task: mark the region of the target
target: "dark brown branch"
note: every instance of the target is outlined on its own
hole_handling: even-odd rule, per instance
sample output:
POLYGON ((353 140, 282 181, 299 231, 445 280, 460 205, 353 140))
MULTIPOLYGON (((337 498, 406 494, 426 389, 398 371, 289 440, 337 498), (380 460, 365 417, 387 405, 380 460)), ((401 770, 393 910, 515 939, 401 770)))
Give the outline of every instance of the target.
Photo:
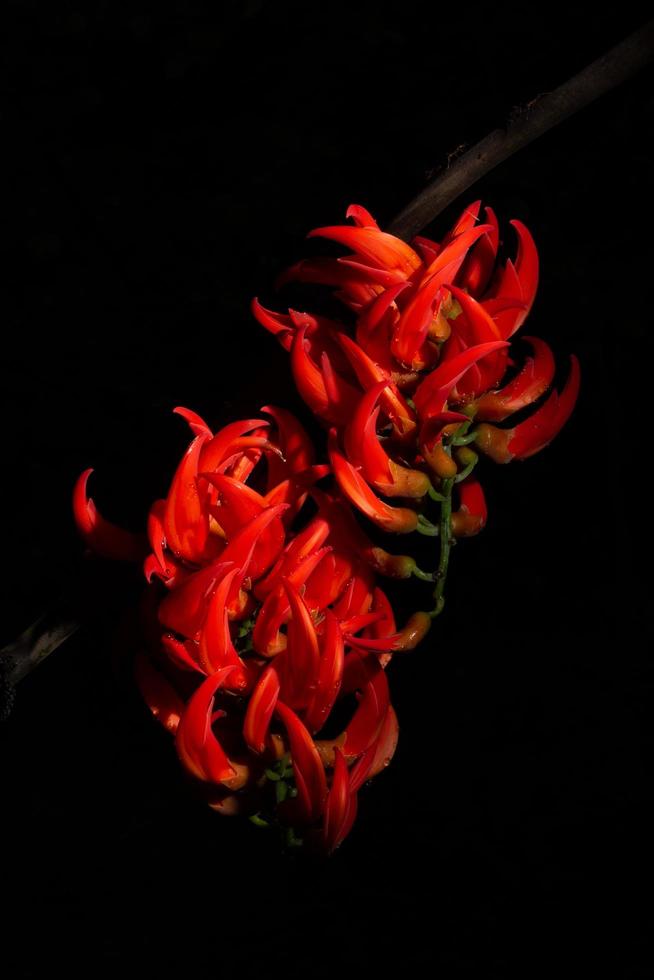
POLYGON ((519 113, 512 117, 505 128, 498 128, 460 156, 401 211, 390 224, 388 231, 408 241, 421 231, 452 202, 489 171, 544 133, 635 74, 654 58, 654 20, 650 22, 552 92, 538 96, 519 113))
POLYGON ((14 688, 20 681, 76 632, 80 624, 73 611, 67 612, 66 605, 63 601, 59 605, 55 605, 22 633, 17 639, 0 650, 0 718, 5 717, 11 709, 14 688))

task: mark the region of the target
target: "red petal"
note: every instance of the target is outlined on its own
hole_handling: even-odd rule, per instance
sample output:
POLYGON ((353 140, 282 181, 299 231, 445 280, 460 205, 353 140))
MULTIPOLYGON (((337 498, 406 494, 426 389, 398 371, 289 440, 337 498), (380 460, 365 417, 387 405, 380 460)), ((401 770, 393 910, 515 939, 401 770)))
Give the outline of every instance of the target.
POLYGON ((399 736, 399 726, 396 713, 390 704, 379 733, 375 747, 375 751, 366 778, 371 779, 386 767, 392 759, 396 749, 399 736))
POLYGON ((444 247, 439 252, 436 258, 423 274, 421 286, 425 286, 434 276, 438 285, 442 285, 448 280, 453 280, 465 258, 468 249, 482 236, 493 229, 491 225, 479 225, 462 232, 444 247))
POLYGON ((157 720, 172 734, 176 732, 185 709, 184 703, 166 677, 154 667, 145 653, 138 651, 134 666, 136 683, 149 709, 157 720))
POLYGON ((367 209, 359 205, 353 204, 348 207, 346 214, 346 218, 351 218, 358 227, 379 228, 378 224, 367 209))
POLYGON ((531 345, 535 356, 527 358, 523 367, 516 377, 503 388, 495 392, 489 392, 479 399, 475 416, 480 421, 502 421, 508 416, 536 401, 550 387, 555 371, 555 362, 550 348, 545 342, 537 338, 523 337, 531 345))
POLYGON ((313 465, 315 457, 313 445, 308 435, 300 423, 291 412, 276 406, 267 405, 262 407, 261 411, 273 417, 278 430, 278 441, 289 471, 293 474, 298 474, 313 465))
POLYGON ((261 577, 278 557, 284 538, 275 537, 272 541, 263 537, 265 529, 274 521, 279 519, 281 515, 287 508, 288 504, 280 504, 263 510, 259 515, 233 537, 221 555, 221 560, 225 562, 232 562, 247 575, 254 579, 261 577))
POLYGON ((291 320, 290 316, 266 309, 261 305, 256 297, 251 301, 251 310, 258 322, 274 336, 288 352, 291 346, 295 328, 291 320))
POLYGON ((161 624, 165 627, 188 638, 195 638, 204 621, 209 600, 218 581, 233 567, 233 563, 227 563, 219 560, 199 571, 194 573, 179 586, 169 593, 161 602, 158 613, 161 624))
POLYGON ((203 446, 198 468, 200 472, 213 472, 228 456, 232 454, 235 441, 239 439, 252 430, 269 427, 269 422, 264 419, 247 419, 228 424, 224 427, 210 440, 203 446))
POLYGON ((421 383, 414 394, 414 403, 421 418, 429 418, 441 413, 453 388, 470 367, 482 358, 495 351, 508 346, 507 341, 494 341, 490 343, 480 344, 469 348, 440 363, 421 383))
POLYGON ((206 674, 207 672, 198 662, 195 656, 198 653, 197 646, 194 642, 189 640, 182 642, 170 634, 164 634, 161 639, 161 644, 165 655, 175 666, 182 670, 202 673, 206 674))
POLYGON ((198 779, 209 782, 221 782, 231 778, 236 774, 227 756, 213 733, 211 723, 215 694, 219 687, 224 685, 236 668, 229 666, 206 678, 190 699, 177 730, 176 739, 177 752, 184 766, 198 779))
POLYGON ((278 671, 274 662, 262 673, 250 697, 245 717, 243 732, 245 740, 252 750, 258 753, 264 752, 265 742, 273 712, 279 696, 280 688, 280 681, 278 671))
POLYGON ((92 499, 87 497, 86 488, 89 477, 94 469, 87 469, 78 477, 73 492, 73 514, 78 531, 89 548, 95 553, 105 558, 129 561, 141 561, 145 556, 147 549, 144 537, 131 533, 105 520, 99 513, 92 499))
POLYGON ((247 684, 245 671, 233 644, 229 627, 228 612, 228 597, 233 589, 235 577, 241 574, 238 568, 233 568, 222 578, 209 603, 206 617, 199 640, 199 652, 200 660, 208 674, 229 666, 237 668, 230 680, 230 686, 234 685, 242 690, 247 684))
POLYGON ((330 609, 326 611, 325 624, 322 637, 320 662, 317 685, 314 695, 305 713, 305 722, 309 731, 316 732, 323 726, 333 707, 341 686, 344 662, 344 640, 337 619, 330 609))
POLYGON ((294 712, 282 702, 278 701, 275 707, 275 712, 286 729, 288 735, 292 760, 298 792, 298 799, 304 818, 308 823, 318 819, 323 811, 327 794, 327 786, 324 768, 319 754, 309 732, 294 712))
POLYGON ((348 226, 327 226, 312 230, 307 237, 323 237, 344 245, 374 264, 384 268, 400 270, 408 276, 421 265, 419 257, 405 242, 389 234, 370 227, 360 228, 348 226))
POLYGON ((491 228, 474 246, 467 257, 458 279, 458 284, 476 298, 480 297, 490 280, 493 271, 499 244, 499 228, 497 218, 491 208, 485 208, 486 222, 491 228))
POLYGON ((358 706, 352 719, 346 729, 346 736, 343 748, 345 755, 349 757, 359 756, 368 749, 378 736, 389 706, 388 682, 384 670, 376 659, 367 658, 362 660, 368 679, 363 686, 358 706))
POLYGON ((554 390, 547 400, 535 414, 515 427, 512 437, 508 444, 509 452, 516 458, 525 459, 544 448, 556 436, 570 416, 574 408, 578 395, 580 383, 580 373, 578 359, 572 354, 570 374, 560 395, 554 390))
POLYGON ((196 563, 202 559, 207 542, 208 532, 208 512, 205 501, 201 496, 197 483, 198 465, 201 451, 208 438, 205 433, 196 437, 187 450, 174 476, 167 499, 163 524, 167 545, 174 554, 196 563))
POLYGON ((182 407, 176 407, 173 411, 174 414, 178 414, 187 421, 192 431, 196 436, 203 435, 210 439, 213 437, 213 433, 205 421, 196 413, 189 409, 182 407))
POLYGON ((374 494, 367 483, 339 451, 336 440, 336 430, 332 429, 330 435, 329 456, 333 471, 340 488, 347 499, 373 522, 387 531, 408 532, 415 530, 418 522, 416 512, 408 508, 392 507, 384 502, 374 494))
POLYGON ((336 847, 347 816, 350 795, 348 767, 342 752, 337 746, 334 751, 334 765, 332 781, 325 809, 323 828, 323 842, 328 852, 332 852, 336 847))
POLYGON ((401 435, 407 435, 415 429, 415 414, 391 380, 390 376, 365 353, 361 347, 345 334, 340 334, 337 339, 346 354, 361 385, 366 390, 384 379, 388 384, 381 397, 382 406, 385 413, 390 418, 397 433, 401 435))
POLYGON ((320 653, 315 626, 310 612, 294 585, 286 578, 283 583, 289 602, 291 616, 287 629, 287 643, 284 661, 285 665, 284 688, 282 696, 287 704, 297 710, 305 708, 314 695, 317 686, 320 663, 320 653))

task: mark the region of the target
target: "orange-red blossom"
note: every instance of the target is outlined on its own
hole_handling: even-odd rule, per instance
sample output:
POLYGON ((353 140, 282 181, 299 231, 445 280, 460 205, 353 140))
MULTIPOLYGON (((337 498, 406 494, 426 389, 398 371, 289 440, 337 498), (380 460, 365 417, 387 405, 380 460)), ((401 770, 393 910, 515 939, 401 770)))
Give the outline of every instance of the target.
POLYGON ((215 810, 221 813, 246 813, 258 821, 271 819, 308 844, 332 851, 349 832, 356 814, 358 789, 391 761, 399 731, 384 669, 393 652, 416 644, 420 630, 414 619, 398 632, 388 599, 375 581, 375 570, 385 563, 357 526, 348 506, 334 490, 316 486, 329 475, 329 466, 316 464, 313 446, 297 419, 281 408, 265 407, 262 416, 232 423, 214 433, 197 414, 178 408, 194 435, 178 466, 166 498, 153 502, 147 522, 147 535, 133 535, 105 521, 87 494, 88 470, 79 477, 72 499, 78 529, 93 552, 109 557, 141 560, 149 587, 143 605, 143 641, 136 658, 136 678, 150 710, 173 736, 181 763, 215 810), (323 733, 337 703, 350 704, 348 719, 340 731, 323 733))

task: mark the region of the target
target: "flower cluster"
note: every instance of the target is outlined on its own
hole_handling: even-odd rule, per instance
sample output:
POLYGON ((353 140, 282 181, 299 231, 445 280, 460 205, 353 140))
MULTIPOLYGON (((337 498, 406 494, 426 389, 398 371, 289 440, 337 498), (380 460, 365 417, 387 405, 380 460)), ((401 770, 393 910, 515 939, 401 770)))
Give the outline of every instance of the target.
POLYGON ((233 422, 214 434, 197 414, 178 408, 195 435, 175 472, 167 497, 152 504, 145 539, 105 521, 86 492, 90 469, 80 476, 74 492, 74 514, 81 534, 94 553, 117 559, 142 559, 149 587, 143 607, 144 648, 136 656, 136 678, 150 710, 174 736, 179 758, 212 807, 222 813, 247 813, 258 823, 273 820, 293 839, 332 851, 349 831, 356 813, 358 789, 391 761, 397 739, 397 719, 391 705, 385 667, 393 651, 414 645, 421 634, 418 619, 398 633, 389 601, 377 584, 371 565, 380 562, 379 554, 358 529, 346 502, 318 485, 330 468, 316 463, 312 444, 298 421, 286 410, 266 406, 265 417, 233 422), (325 727, 333 724, 335 706, 343 729, 325 736, 325 727))
POLYGON ((519 243, 515 260, 498 263, 499 227, 492 209, 485 208, 485 223, 478 223, 481 201, 467 208, 440 244, 420 236, 411 245, 381 230, 370 214, 358 205, 346 211, 353 224, 318 228, 309 234, 334 241, 350 250, 346 257, 303 260, 285 273, 280 282, 299 281, 328 285, 355 317, 351 327, 321 316, 295 312, 276 313, 253 301, 254 316, 289 350, 291 367, 298 390, 309 407, 330 428, 329 459, 342 493, 360 512, 384 530, 403 533, 417 530, 434 536, 438 531, 423 513, 430 497, 442 505, 456 483, 460 507, 447 516, 454 536, 474 534, 486 523, 484 492, 472 473, 478 458, 473 446, 497 462, 524 459, 545 447, 561 429, 574 407, 579 387, 579 366, 574 356, 568 379, 560 394, 555 389, 532 415, 509 428, 495 426, 539 400, 551 386, 556 366, 550 348, 540 339, 524 337, 532 352, 518 369, 509 352, 510 342, 531 310, 538 283, 538 254, 531 234, 520 221, 512 221, 519 243), (388 502, 400 497, 401 507, 388 502))
POLYGON ((144 536, 134 535, 104 520, 87 494, 88 469, 74 487, 74 514, 79 531, 93 552, 107 557, 142 561, 148 585, 143 606, 143 643, 136 659, 136 677, 147 705, 174 737, 179 759, 210 805, 222 814, 245 813, 256 823, 276 824, 291 842, 333 851, 353 827, 359 788, 389 763, 399 732, 385 669, 395 651, 414 648, 441 610, 452 540, 478 533, 487 521, 486 502, 475 472, 480 452, 500 464, 534 455, 554 438, 572 412, 580 385, 576 357, 560 394, 552 386, 556 363, 545 341, 524 337, 531 354, 513 358, 509 345, 531 309, 538 282, 538 254, 526 226, 512 221, 519 240, 516 259, 498 262, 499 227, 490 207, 479 224, 480 202, 468 207, 440 244, 420 236, 410 245, 380 230, 366 209, 353 205, 346 214, 354 223, 312 231, 349 249, 345 257, 304 260, 285 273, 281 282, 302 281, 331 287, 346 310, 342 321, 292 310, 282 315, 253 302, 254 316, 287 348, 296 388, 328 431, 328 463, 317 462, 312 442, 296 418, 278 406, 261 408, 263 416, 230 423, 215 434, 195 412, 178 408, 194 436, 173 477, 167 497, 152 504, 144 536), (412 576, 433 583, 431 609, 414 613, 398 631, 391 603, 377 582, 379 576, 406 579, 412 576), (395 535, 416 532, 438 539, 439 557, 434 572, 424 572, 410 554, 394 554, 379 545, 380 530, 395 535))

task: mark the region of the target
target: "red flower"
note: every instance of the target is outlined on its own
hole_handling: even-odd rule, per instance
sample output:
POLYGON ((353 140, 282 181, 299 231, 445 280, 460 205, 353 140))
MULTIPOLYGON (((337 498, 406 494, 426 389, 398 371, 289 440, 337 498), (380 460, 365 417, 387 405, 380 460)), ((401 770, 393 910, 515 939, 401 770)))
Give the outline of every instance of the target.
MULTIPOLYGON (((271 419, 255 418, 233 423, 214 434, 199 415, 179 408, 194 436, 176 471, 166 499, 154 502, 148 520, 149 555, 142 539, 104 521, 85 494, 88 471, 79 480, 74 492, 74 512, 80 532, 92 549, 110 556, 142 560, 149 589, 143 608, 145 646, 136 659, 136 679, 150 710, 175 737, 178 755, 189 776, 202 788, 210 805, 220 813, 264 814, 314 846, 333 851, 353 825, 359 784, 393 755, 397 732, 383 666, 405 638, 396 629, 390 608, 362 551, 372 559, 375 550, 362 532, 348 540, 356 523, 345 502, 313 485, 330 471, 315 464, 314 450, 304 430, 290 413, 273 407, 264 409, 271 419), (359 699, 339 738, 324 738, 320 735, 337 702, 355 692, 359 699), (311 494, 318 514, 303 517, 311 494)), ((390 565, 404 559, 385 556, 390 565)), ((373 563, 385 564, 377 553, 373 563)))
MULTIPOLYGON (((387 531, 437 533, 424 513, 427 500, 452 493, 448 481, 464 480, 477 462, 470 444, 499 463, 528 457, 548 445, 572 413, 579 389, 579 365, 574 356, 568 380, 559 394, 555 389, 533 415, 508 428, 494 425, 537 402, 551 387, 555 366, 551 351, 544 341, 526 337, 533 353, 516 372, 508 345, 531 309, 538 284, 538 254, 531 234, 520 221, 512 221, 518 239, 515 259, 498 262, 499 227, 492 209, 485 209, 485 223, 478 224, 480 201, 467 208, 440 244, 420 236, 410 245, 380 230, 366 209, 353 205, 347 212, 354 224, 319 228, 309 235, 327 238, 350 249, 342 258, 311 259, 287 271, 281 282, 296 280, 334 286, 338 298, 356 314, 353 327, 291 311, 287 317, 265 310, 255 299, 254 316, 290 350, 297 388, 315 413, 331 427, 329 443, 330 462, 343 496, 373 523, 387 531), (401 498, 399 506, 380 498, 401 498)), ((473 484, 468 483, 451 525, 454 535, 475 533, 483 526, 486 516, 467 507, 473 484)))

